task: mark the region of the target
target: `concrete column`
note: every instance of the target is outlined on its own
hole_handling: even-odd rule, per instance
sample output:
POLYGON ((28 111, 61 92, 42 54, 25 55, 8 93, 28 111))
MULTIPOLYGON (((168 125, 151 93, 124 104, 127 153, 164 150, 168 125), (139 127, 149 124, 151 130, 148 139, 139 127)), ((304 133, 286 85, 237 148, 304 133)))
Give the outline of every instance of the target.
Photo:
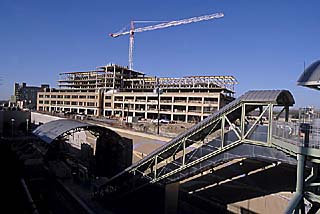
POLYGON ((179 186, 180 186, 179 182, 175 182, 177 183, 174 183, 166 185, 165 190, 165 214, 177 214, 178 212, 178 202, 179 186))
POLYGON ((189 105, 189 97, 187 97, 186 103, 187 101, 186 106, 186 122, 188 122, 188 118, 189 108, 188 109, 189 105))
POLYGON ((173 120, 174 108, 174 97, 172 96, 171 110, 171 120, 173 120))
POLYGON ((147 107, 147 105, 148 101, 147 103, 148 97, 147 95, 145 98, 145 119, 147 119, 147 110, 148 112, 147 107))
POLYGON ((137 116, 136 115, 136 96, 133 96, 133 117, 137 116))

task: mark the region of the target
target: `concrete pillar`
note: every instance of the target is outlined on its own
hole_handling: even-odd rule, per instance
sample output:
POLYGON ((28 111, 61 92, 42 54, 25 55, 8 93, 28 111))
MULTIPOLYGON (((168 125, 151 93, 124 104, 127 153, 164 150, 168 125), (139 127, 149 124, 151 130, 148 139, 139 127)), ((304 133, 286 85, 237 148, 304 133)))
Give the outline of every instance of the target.
POLYGON ((177 214, 178 212, 178 202, 179 186, 180 186, 179 182, 174 183, 170 184, 169 184, 165 186, 165 214, 177 214))
POLYGON ((172 96, 171 110, 171 120, 173 120, 174 108, 174 97, 172 96))
POLYGON ((147 114, 148 108, 147 110, 147 105, 148 101, 147 103, 148 97, 147 95, 145 98, 145 119, 147 119, 147 114))
POLYGON ((188 109, 189 105, 189 97, 187 97, 186 103, 187 101, 186 106, 186 122, 188 122, 188 121, 189 107, 188 109))

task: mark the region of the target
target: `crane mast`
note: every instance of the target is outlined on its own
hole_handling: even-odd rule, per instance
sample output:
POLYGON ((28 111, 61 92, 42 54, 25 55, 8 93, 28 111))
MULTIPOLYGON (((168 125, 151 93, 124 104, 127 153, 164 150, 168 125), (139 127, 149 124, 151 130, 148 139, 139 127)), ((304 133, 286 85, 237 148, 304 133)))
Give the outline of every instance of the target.
POLYGON ((131 21, 131 26, 129 42, 129 69, 132 70, 133 68, 133 56, 134 40, 134 21, 131 21))
MULTIPOLYGON (((109 34, 111 37, 116 38, 120 36, 126 35, 130 34, 129 41, 129 69, 133 69, 133 56, 134 38, 134 34, 138 32, 142 32, 160 29, 186 24, 188 24, 203 21, 220 18, 224 17, 224 13, 217 13, 213 14, 207 15, 202 16, 189 18, 175 21, 171 21, 149 26, 137 28, 134 27, 134 23, 138 22, 140 23, 145 22, 143 21, 131 21, 130 28, 130 30, 124 31, 120 31, 116 33, 113 33, 109 34)), ((144 21, 146 22, 150 22, 151 21, 144 21)))

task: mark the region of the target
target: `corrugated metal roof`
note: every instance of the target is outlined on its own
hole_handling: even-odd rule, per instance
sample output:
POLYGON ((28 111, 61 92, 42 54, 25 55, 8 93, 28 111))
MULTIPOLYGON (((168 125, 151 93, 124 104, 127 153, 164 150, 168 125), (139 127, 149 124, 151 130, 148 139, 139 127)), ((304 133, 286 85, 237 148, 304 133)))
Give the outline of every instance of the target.
POLYGON ((318 60, 307 67, 300 77, 297 82, 298 85, 310 87, 319 89, 318 86, 320 86, 320 60, 318 60))
POLYGON ((251 90, 246 93, 240 97, 242 103, 243 102, 267 102, 272 103, 278 105, 287 105, 291 106, 295 103, 294 99, 291 93, 287 90, 251 90))
POLYGON ((65 132, 78 128, 87 127, 93 127, 94 125, 89 124, 74 120, 64 119, 59 119, 61 120, 57 120, 51 121, 40 126, 32 132, 34 134, 44 141, 48 143, 50 143, 65 132))

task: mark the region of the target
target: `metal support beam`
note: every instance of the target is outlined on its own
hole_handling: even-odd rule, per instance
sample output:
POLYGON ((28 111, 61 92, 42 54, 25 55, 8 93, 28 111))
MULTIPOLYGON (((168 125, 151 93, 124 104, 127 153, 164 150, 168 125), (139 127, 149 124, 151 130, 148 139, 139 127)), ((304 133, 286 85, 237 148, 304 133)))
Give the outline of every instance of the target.
POLYGON ((304 200, 303 202, 304 196, 303 198, 304 192, 304 176, 305 160, 305 156, 301 154, 298 154, 297 159, 298 160, 297 167, 297 175, 296 188, 296 192, 294 196, 291 200, 285 212, 287 214, 292 214, 295 210, 295 214, 300 209, 302 214, 304 214, 305 213, 304 208, 304 200))
POLYGON ((241 130, 241 131, 240 135, 241 133, 241 138, 239 139, 243 140, 244 139, 245 129, 245 116, 246 110, 245 112, 246 108, 246 104, 244 102, 242 105, 241 117, 241 121, 240 119, 241 127, 240 126, 241 130))
POLYGON ((241 140, 237 140, 237 141, 227 145, 221 149, 216 150, 200 158, 184 165, 163 175, 157 178, 152 180, 151 183, 154 183, 166 178, 176 173, 178 173, 185 169, 189 168, 210 158, 214 156, 222 153, 237 146, 243 142, 241 140))
POLYGON ((297 157, 298 162, 297 165, 297 173, 296 188, 296 192, 293 198, 290 202, 285 212, 287 214, 292 214, 295 210, 295 213, 298 213, 299 209, 300 210, 302 214, 306 213, 305 212, 304 203, 304 179, 305 159, 305 155, 301 154, 298 154, 297 157))
POLYGON ((269 108, 265 108, 263 111, 261 111, 259 116, 251 127, 245 134, 243 137, 244 139, 248 137, 249 134, 253 131, 257 124, 261 119, 263 115, 267 110, 269 108))
POLYGON ((269 110, 269 114, 268 123, 269 121, 268 128, 268 133, 267 140, 269 147, 272 143, 272 131, 273 115, 273 104, 269 104, 268 108, 269 110))
POLYGON ((221 121, 221 148, 225 147, 224 146, 224 141, 225 137, 224 139, 225 131, 225 117, 223 114, 221 121))
POLYGON ((240 135, 236 129, 235 130, 235 125, 231 123, 229 119, 225 116, 225 119, 228 123, 232 131, 233 129, 234 132, 237 136, 240 141, 241 139, 241 135, 240 137, 241 133, 240 135))
POLYGON ((280 116, 283 112, 285 109, 286 111, 286 107, 283 107, 280 112, 276 115, 275 120, 278 120, 280 116))
POLYGON ((288 122, 289 118, 289 106, 285 106, 285 122, 288 122))
POLYGON ((155 160, 154 169, 154 179, 158 178, 157 177, 157 159, 158 161, 157 157, 159 156, 155 156, 155 160))
POLYGON ((182 162, 182 166, 186 165, 185 164, 186 148, 185 142, 186 142, 184 139, 183 144, 183 153, 182 162))

